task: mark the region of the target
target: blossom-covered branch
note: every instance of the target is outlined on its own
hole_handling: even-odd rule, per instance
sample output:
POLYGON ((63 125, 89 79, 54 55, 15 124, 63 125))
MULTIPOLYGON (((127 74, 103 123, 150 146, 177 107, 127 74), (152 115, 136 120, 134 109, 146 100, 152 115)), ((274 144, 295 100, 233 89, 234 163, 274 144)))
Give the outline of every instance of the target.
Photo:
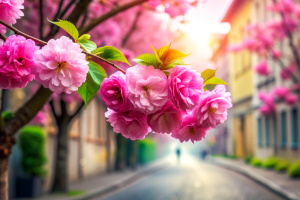
POLYGON ((97 18, 92 20, 91 22, 80 30, 79 31, 80 34, 88 33, 90 31, 99 24, 116 15, 121 12, 126 10, 130 8, 148 1, 149 0, 136 0, 131 2, 113 9, 112 10, 97 18))
MULTIPOLYGON (((47 45, 47 42, 43 41, 39 39, 24 33, 21 31, 8 24, 1 20, 0 19, 0 24, 1 24, 12 30, 15 34, 24 36, 25 38, 30 39, 41 45, 47 45)), ((93 54, 89 53, 85 51, 82 52, 89 56, 95 58, 104 62, 112 66, 122 72, 124 73, 126 72, 115 64, 105 59, 93 54)))

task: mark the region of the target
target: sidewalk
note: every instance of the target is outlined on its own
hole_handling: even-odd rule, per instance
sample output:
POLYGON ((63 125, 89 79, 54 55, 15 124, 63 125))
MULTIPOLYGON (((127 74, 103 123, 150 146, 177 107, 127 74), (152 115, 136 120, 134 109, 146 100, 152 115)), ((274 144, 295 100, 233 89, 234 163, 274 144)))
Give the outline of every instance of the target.
POLYGON ((119 172, 114 172, 107 174, 100 175, 96 177, 89 178, 78 182, 70 183, 69 190, 72 191, 83 191, 84 193, 83 195, 71 197, 66 194, 48 194, 37 199, 40 200, 84 200, 99 196, 115 190, 123 187, 143 177, 154 173, 168 166, 169 158, 160 159, 144 166, 140 166, 135 170, 130 170, 130 169, 119 172))
POLYGON ((208 157, 208 162, 212 163, 237 172, 246 176, 263 185, 269 189, 288 199, 296 200, 300 200, 300 179, 292 179, 288 177, 286 173, 277 173, 276 171, 259 168, 255 168, 251 166, 246 164, 241 160, 234 160, 223 158, 208 157))

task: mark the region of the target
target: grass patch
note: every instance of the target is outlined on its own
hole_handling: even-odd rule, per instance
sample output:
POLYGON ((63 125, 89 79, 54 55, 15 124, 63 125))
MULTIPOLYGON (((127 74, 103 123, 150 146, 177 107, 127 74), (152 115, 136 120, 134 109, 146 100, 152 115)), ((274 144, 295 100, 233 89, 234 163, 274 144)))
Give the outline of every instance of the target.
POLYGON ((229 155, 217 154, 213 154, 210 156, 215 157, 219 157, 231 159, 236 159, 239 158, 235 155, 229 155))
POLYGON ((86 191, 74 190, 72 191, 67 192, 67 196, 71 197, 80 196, 86 194, 86 191))

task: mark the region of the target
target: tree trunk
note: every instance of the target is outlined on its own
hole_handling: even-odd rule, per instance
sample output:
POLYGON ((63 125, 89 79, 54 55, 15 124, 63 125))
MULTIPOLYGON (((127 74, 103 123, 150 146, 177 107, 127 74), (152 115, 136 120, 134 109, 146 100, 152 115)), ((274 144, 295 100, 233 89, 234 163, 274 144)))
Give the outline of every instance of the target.
POLYGON ((63 119, 62 119, 60 123, 58 125, 57 144, 55 157, 54 162, 55 160, 54 175, 54 179, 52 187, 51 192, 66 192, 68 189, 68 130, 69 124, 67 120, 63 119))
POLYGON ((0 157, 0 200, 8 200, 8 172, 9 156, 2 156, 2 153, 0 153, 1 154, 0 157))
POLYGON ((116 157, 115 166, 115 170, 120 171, 118 170, 123 170, 125 167, 125 162, 126 152, 125 154, 126 148, 125 146, 126 140, 121 134, 117 134, 116 139, 116 157))

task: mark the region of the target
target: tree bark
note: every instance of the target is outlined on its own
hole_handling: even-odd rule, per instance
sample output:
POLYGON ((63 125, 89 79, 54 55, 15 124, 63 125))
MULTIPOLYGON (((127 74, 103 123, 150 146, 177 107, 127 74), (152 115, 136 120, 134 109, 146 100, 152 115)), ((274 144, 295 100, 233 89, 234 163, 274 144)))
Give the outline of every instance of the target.
POLYGON ((68 188, 68 132, 69 124, 68 120, 65 119, 61 119, 60 123, 58 124, 57 145, 55 155, 54 178, 53 185, 51 191, 52 192, 67 192, 68 188))
POLYGON ((126 141, 124 137, 120 134, 117 134, 116 139, 116 153, 115 170, 118 171, 123 170, 125 167, 125 160, 126 152, 125 154, 126 149, 125 145, 126 141))
POLYGON ((8 172, 9 156, 2 156, 2 154, 1 153, 0 160, 0 200, 8 200, 8 172))

